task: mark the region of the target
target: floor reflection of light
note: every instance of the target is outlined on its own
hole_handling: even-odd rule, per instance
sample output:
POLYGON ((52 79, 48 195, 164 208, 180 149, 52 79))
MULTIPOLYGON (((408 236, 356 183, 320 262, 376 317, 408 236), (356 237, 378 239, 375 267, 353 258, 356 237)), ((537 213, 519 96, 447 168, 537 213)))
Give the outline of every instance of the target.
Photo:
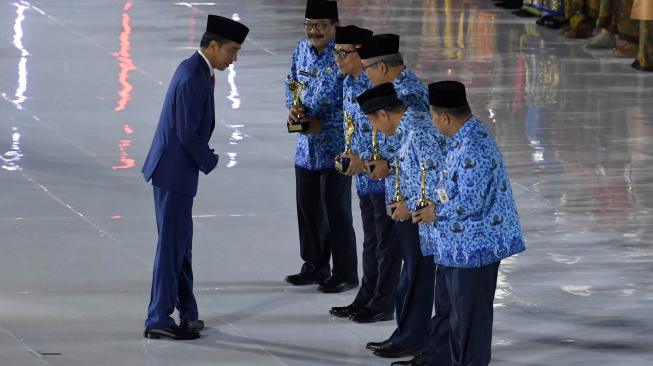
POLYGON ((20 144, 21 135, 20 134, 17 127, 12 127, 11 141, 12 139, 10 150, 4 153, 0 158, 2 162, 1 168, 9 171, 13 171, 22 170, 19 163, 23 155, 21 151, 20 144))
POLYGON ((236 156, 238 155, 235 153, 227 153, 227 156, 228 154, 230 160, 229 161, 226 167, 229 168, 231 168, 237 165, 236 156))
POLYGON ((27 89, 27 57, 29 53, 24 47, 22 42, 23 34, 22 23, 25 18, 24 11, 30 7, 22 4, 13 3, 16 7, 16 16, 14 24, 14 30, 13 45, 20 51, 21 57, 18 66, 18 83, 15 95, 15 99, 12 101, 18 109, 22 109, 22 103, 26 100, 25 93, 27 89))
POLYGON ((238 109, 241 103, 236 85, 235 80, 237 74, 235 70, 234 64, 229 65, 228 82, 230 86, 230 93, 227 97, 232 103, 232 109, 238 109))
MULTIPOLYGON (((232 109, 240 109, 241 102, 236 84, 236 79, 237 73, 235 69, 235 65, 231 64, 228 69, 229 70, 227 80, 230 87, 230 93, 227 97, 232 103, 232 109)), ((235 145, 244 138, 244 134, 237 128, 243 127, 245 125, 229 125, 223 122, 222 122, 224 126, 234 129, 229 138, 229 144, 235 145)), ((229 161, 225 167, 230 168, 235 167, 238 163, 236 158, 238 153, 228 152, 229 161)), ((240 21, 241 19, 238 13, 234 13, 231 18, 236 21, 240 21)))
POLYGON ((584 297, 591 296, 592 292, 591 291, 592 286, 584 285, 564 285, 560 287, 563 291, 564 291, 571 294, 584 297))
POLYGON ((242 133, 241 132, 236 130, 237 131, 232 132, 231 137, 230 135, 230 140, 237 141, 239 141, 243 139, 242 133))
POLYGON ((228 124, 224 121, 220 121, 222 125, 233 130, 229 137, 229 144, 232 145, 236 145, 242 140, 248 136, 239 129, 245 126, 241 124, 228 124))
MULTIPOLYGON (((231 64, 228 69, 229 69, 228 78, 228 82, 230 86, 230 93, 227 98, 232 102, 232 109, 238 109, 241 103, 239 95, 235 81, 237 75, 234 64, 231 64)), ((240 21, 240 17, 238 13, 234 13, 231 18, 236 21, 240 21)))
POLYGON ((495 295, 494 308, 502 308, 506 306, 506 302, 509 297, 515 297, 512 293, 512 287, 507 278, 506 273, 510 273, 511 268, 515 261, 515 257, 505 258, 501 263, 497 276, 497 285, 495 295))
POLYGON ((577 256, 571 256, 555 253, 547 253, 551 258, 554 262, 562 264, 571 265, 573 265, 579 263, 582 259, 581 257, 577 256))
POLYGON ((189 46, 192 47, 196 47, 195 40, 195 36, 196 16, 198 12, 197 8, 192 8, 192 11, 189 24, 189 46))
POLYGON ((532 160, 535 162, 540 162, 544 161, 544 155, 542 150, 537 150, 532 152, 532 160))
POLYGON ((216 5, 216 3, 212 2, 178 2, 173 4, 180 6, 185 6, 191 8, 194 6, 199 5, 208 5, 206 6, 216 5))
MULTIPOLYGON (((133 86, 129 81, 129 73, 136 69, 130 54, 132 29, 131 24, 131 19, 128 11, 132 8, 133 4, 131 0, 127 0, 123 6, 122 25, 122 30, 119 37, 120 45, 119 51, 113 54, 119 61, 119 69, 118 82, 121 86, 121 90, 118 92, 119 98, 117 105, 114 111, 120 112, 125 110, 131 99, 131 94, 133 90, 133 86)), ((134 168, 136 164, 135 160, 129 156, 128 149, 131 146, 132 140, 128 138, 124 138, 119 143, 119 158, 120 164, 111 166, 113 170, 126 169, 134 168)), ((126 123, 123 124, 123 132, 128 136, 133 133, 133 129, 126 123)))
MULTIPOLYGON (((129 169, 135 167, 135 160, 129 156, 127 149, 131 146, 132 140, 130 139, 124 139, 119 142, 120 156, 119 160, 121 164, 112 166, 112 170, 125 169, 129 169)), ((123 131, 128 135, 132 135, 133 131, 129 125, 125 124, 123 127, 123 131)))
POLYGON ((119 92, 119 100, 115 109, 115 111, 123 111, 131 98, 131 94, 133 87, 129 81, 129 72, 130 72, 136 69, 131 58, 130 52, 131 44, 130 40, 132 29, 130 23, 130 16, 127 12, 133 5, 131 1, 127 1, 124 6, 124 12, 122 16, 122 31, 119 37, 120 43, 120 47, 119 51, 113 54, 119 61, 120 70, 119 74, 118 81, 122 88, 119 92))

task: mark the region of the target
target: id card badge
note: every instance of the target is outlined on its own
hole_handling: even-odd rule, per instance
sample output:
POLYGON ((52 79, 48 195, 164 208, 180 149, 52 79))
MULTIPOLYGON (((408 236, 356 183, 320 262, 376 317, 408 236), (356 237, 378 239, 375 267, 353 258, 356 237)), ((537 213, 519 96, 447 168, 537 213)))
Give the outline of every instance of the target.
POLYGON ((436 192, 438 196, 439 200, 442 204, 445 204, 449 202, 449 198, 446 189, 444 182, 444 175, 445 173, 441 171, 439 174, 439 183, 436 192))
POLYGON ((440 201, 442 204, 447 204, 445 203, 449 202, 449 198, 447 194, 446 189, 442 188, 438 188, 437 191, 438 196, 440 201))

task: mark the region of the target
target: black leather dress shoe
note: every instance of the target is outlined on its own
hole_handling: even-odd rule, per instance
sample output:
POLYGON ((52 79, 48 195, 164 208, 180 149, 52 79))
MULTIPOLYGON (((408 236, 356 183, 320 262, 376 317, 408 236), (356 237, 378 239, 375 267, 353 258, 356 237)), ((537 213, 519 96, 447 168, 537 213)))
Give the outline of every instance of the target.
POLYGON ((181 320, 179 326, 181 328, 185 331, 188 332, 198 332, 204 329, 205 326, 203 321, 201 320, 181 320))
POLYGON ((175 324, 168 328, 162 329, 158 329, 154 328, 150 329, 145 329, 144 333, 144 337, 151 339, 160 339, 183 340, 193 340, 199 338, 200 334, 196 332, 188 332, 184 330, 175 324))
POLYGON ((369 342, 366 344, 366 348, 370 350, 375 351, 382 348, 385 348, 391 345, 392 344, 390 340, 384 340, 386 341, 378 342, 369 342))
POLYGON ((372 323, 382 321, 388 321, 394 319, 394 313, 387 313, 374 310, 370 308, 366 308, 356 313, 351 315, 350 318, 352 321, 360 323, 372 323))
POLYGON ((359 311, 364 309, 363 305, 362 305, 358 303, 354 302, 349 305, 344 307, 332 307, 329 312, 332 315, 338 317, 346 318, 358 312, 359 311))
POLYGON ((327 279, 323 277, 317 277, 306 274, 298 273, 299 274, 290 275, 285 278, 286 282, 295 286, 302 286, 314 284, 321 284, 327 279))
POLYGON ((407 348, 391 345, 390 346, 378 349, 374 351, 374 355, 384 358, 401 358, 415 355, 416 351, 407 348))
POLYGON ((326 281, 319 286, 318 290, 324 293, 339 293, 358 287, 358 283, 352 283, 344 281, 332 277, 326 281))
POLYGON ((423 358, 422 354, 417 354, 415 357, 409 360, 403 361, 396 361, 391 364, 391 366, 427 366, 426 360, 423 358))

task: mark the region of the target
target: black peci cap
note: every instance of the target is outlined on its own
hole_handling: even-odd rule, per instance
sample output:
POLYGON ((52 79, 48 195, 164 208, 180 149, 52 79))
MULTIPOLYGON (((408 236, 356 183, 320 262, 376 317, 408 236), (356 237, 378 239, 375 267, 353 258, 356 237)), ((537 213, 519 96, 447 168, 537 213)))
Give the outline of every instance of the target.
POLYGON ((399 48, 400 36, 395 34, 380 34, 372 37, 363 43, 361 48, 358 51, 361 59, 367 59, 380 56, 395 54, 399 53, 399 48))
POLYGON ((336 1, 316 0, 308 0, 305 13, 305 19, 338 19, 338 10, 336 1))
POLYGON ((456 108, 469 106, 466 96, 465 85, 457 81, 440 81, 428 85, 429 97, 429 104, 435 107, 444 108, 456 108))
POLYGON ((347 25, 349 26, 337 27, 336 28, 335 44, 347 44, 360 45, 367 40, 372 37, 373 33, 371 30, 366 29, 362 28, 352 25, 347 25))
POLYGON ((242 45, 249 31, 249 28, 241 23, 231 19, 216 15, 208 14, 206 32, 232 41, 242 45))
POLYGON ((359 95, 356 99, 360 106, 364 114, 371 114, 387 106, 401 104, 401 102, 398 98, 393 83, 384 83, 376 86, 359 95))

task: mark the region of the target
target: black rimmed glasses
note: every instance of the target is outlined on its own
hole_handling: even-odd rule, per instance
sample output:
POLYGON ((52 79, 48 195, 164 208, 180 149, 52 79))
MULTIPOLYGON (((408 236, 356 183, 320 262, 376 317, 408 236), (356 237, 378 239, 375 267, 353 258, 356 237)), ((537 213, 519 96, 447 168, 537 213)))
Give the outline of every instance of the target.
POLYGON ((362 66, 362 70, 365 71, 369 68, 374 66, 384 61, 378 61, 376 62, 375 62, 371 64, 366 66, 362 66))
POLYGON ((322 32, 326 30, 329 25, 328 23, 320 22, 309 22, 307 21, 303 23, 304 29, 307 31, 311 31, 311 29, 314 29, 320 32, 322 32))
POLYGON ((342 59, 346 58, 349 54, 358 52, 356 50, 350 51, 346 50, 342 50, 334 49, 333 52, 334 55, 342 59))

